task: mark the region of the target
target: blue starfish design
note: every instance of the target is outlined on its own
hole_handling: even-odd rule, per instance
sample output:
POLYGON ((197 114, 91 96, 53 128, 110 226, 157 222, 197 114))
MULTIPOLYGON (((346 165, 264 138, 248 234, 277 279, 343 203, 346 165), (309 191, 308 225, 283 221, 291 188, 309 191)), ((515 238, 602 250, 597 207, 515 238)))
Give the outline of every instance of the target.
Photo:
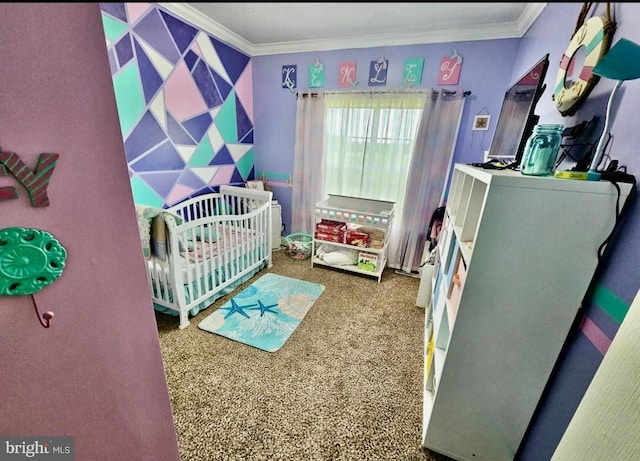
POLYGON ((244 309, 247 308, 251 308, 256 305, 252 304, 247 306, 240 306, 236 303, 234 299, 231 299, 231 306, 229 307, 222 307, 219 309, 227 309, 230 311, 225 315, 224 319, 226 319, 236 312, 240 314, 246 318, 250 318, 248 314, 244 312, 243 308, 244 309))
POLYGON ((250 309, 255 310, 260 310, 260 317, 264 317, 263 316, 266 312, 270 312, 275 314, 279 313, 270 309, 277 306, 277 304, 274 304, 265 306, 262 302, 262 301, 258 300, 259 306, 260 307, 254 307, 250 309))

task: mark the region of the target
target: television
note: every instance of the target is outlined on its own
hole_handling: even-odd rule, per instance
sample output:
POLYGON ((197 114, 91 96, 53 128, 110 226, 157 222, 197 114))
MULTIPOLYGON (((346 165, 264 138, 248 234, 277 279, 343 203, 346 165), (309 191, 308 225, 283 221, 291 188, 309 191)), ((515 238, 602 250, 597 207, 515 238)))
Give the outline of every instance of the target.
POLYGON ((505 93, 487 157, 489 161, 496 160, 509 164, 513 168, 519 166, 526 143, 539 119, 534 113, 536 105, 546 88, 544 81, 549 64, 549 55, 548 53, 519 78, 515 82, 505 93))

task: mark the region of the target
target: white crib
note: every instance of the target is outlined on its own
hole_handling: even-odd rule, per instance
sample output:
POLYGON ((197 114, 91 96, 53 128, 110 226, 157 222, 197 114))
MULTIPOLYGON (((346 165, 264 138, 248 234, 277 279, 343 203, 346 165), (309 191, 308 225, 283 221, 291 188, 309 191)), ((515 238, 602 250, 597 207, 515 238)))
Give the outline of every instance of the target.
POLYGON ((154 308, 160 312, 180 316, 179 329, 189 326, 189 317, 211 305, 218 298, 226 294, 264 268, 272 266, 271 254, 272 244, 271 192, 254 190, 242 187, 222 185, 219 193, 207 194, 190 199, 165 210, 161 217, 166 225, 166 258, 155 256, 147 260, 148 276, 154 308), (178 223, 173 215, 179 216, 183 222, 178 223))

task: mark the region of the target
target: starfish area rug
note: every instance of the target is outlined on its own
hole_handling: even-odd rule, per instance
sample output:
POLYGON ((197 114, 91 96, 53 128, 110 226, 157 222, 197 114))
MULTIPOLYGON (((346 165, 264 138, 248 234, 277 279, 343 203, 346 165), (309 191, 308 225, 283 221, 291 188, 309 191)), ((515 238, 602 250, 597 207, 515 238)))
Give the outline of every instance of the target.
POLYGON ((262 276, 255 282, 244 289, 229 301, 217 309, 197 325, 200 329, 270 352, 279 350, 296 329, 312 306, 325 289, 324 285, 269 273, 262 276))

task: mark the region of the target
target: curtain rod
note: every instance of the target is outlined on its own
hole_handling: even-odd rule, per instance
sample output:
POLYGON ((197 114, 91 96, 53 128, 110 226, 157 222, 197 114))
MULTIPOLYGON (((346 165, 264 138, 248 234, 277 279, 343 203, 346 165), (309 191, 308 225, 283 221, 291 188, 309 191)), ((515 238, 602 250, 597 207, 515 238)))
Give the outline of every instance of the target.
MULTIPOLYGON (((373 94, 406 93, 414 93, 421 94, 419 93, 437 92, 442 91, 446 95, 456 94, 457 90, 452 90, 444 89, 440 90, 432 89, 408 89, 404 90, 400 89, 395 90, 343 90, 345 91, 337 90, 332 90, 324 91, 324 94, 347 94, 345 93, 366 94, 368 93, 373 94)), ((297 96, 308 97, 317 97, 319 93, 315 91, 303 90, 296 93, 297 96)), ((463 98, 472 94, 471 90, 466 90, 463 93, 463 98)))

